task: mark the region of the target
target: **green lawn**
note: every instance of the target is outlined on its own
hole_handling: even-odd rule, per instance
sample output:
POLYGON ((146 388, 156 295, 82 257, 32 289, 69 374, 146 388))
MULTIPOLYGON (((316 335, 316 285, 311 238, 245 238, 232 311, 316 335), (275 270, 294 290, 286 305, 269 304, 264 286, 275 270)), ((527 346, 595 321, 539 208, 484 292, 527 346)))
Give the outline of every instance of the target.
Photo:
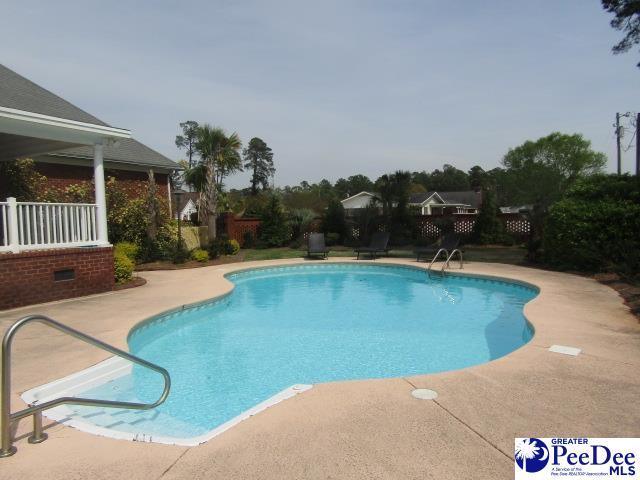
MULTIPOLYGON (((511 247, 499 246, 465 246, 463 249, 465 262, 470 261, 499 263, 516 264, 523 263, 525 255, 525 249, 518 246, 511 247)), ((255 249, 245 249, 241 250, 241 254, 244 261, 268 260, 305 257, 306 250, 283 247, 281 248, 255 249)), ((331 247, 329 257, 354 257, 353 249, 341 246, 331 247)), ((399 258, 415 258, 410 247, 406 249, 391 249, 389 256, 399 258)))

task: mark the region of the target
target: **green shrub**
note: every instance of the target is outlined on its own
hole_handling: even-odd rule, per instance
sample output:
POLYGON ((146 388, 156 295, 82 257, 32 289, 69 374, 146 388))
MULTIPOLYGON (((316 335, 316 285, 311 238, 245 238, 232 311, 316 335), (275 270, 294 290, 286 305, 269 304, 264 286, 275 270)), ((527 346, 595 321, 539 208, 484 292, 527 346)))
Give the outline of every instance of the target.
POLYGON ((134 262, 128 257, 124 254, 120 252, 114 252, 114 274, 116 283, 120 284, 128 281, 132 278, 134 269, 134 262))
POLYGON ((587 271, 613 270, 624 275, 636 276, 640 270, 640 183, 637 178, 626 175, 599 175, 579 181, 562 199, 550 208, 543 236, 544 261, 557 268, 587 271))
POLYGON ((315 218, 315 213, 310 209, 295 209, 290 212, 288 221, 289 227, 291 231, 291 235, 294 240, 300 240, 303 235, 309 228, 315 218))
POLYGON ((124 255, 132 261, 135 262, 140 250, 139 246, 133 243, 129 242, 121 242, 114 245, 114 255, 119 253, 124 255))
POLYGON ((259 232, 259 242, 261 247, 279 247, 284 245, 289 239, 290 235, 289 226, 286 219, 280 198, 274 194, 269 199, 261 213, 261 217, 262 221, 259 232))
POLYGON ((197 248, 191 251, 191 258, 196 261, 201 262, 205 262, 209 260, 209 252, 203 249, 197 248))
POLYGON ((219 237, 210 243, 208 247, 208 252, 211 258, 216 258, 220 256, 227 255, 236 255, 240 252, 240 247, 239 243, 235 240, 230 240, 223 237, 219 237))
POLYGON ((332 200, 328 205, 323 217, 322 220, 321 228, 325 235, 333 234, 337 234, 338 236, 336 243, 340 243, 344 238, 346 236, 347 228, 344 208, 341 202, 337 200, 332 200))
POLYGON ((494 244, 507 242, 509 237, 506 233, 503 223, 498 217, 499 211, 496 194, 492 188, 485 188, 483 191, 483 197, 480 211, 476 217, 471 237, 471 241, 478 244, 494 244))
POLYGON ((339 233, 333 232, 328 232, 325 236, 325 241, 327 246, 331 246, 339 244, 341 237, 339 233))
POLYGON ((239 242, 234 239, 232 239, 227 241, 226 250, 226 254, 229 255, 236 255, 240 252, 240 247, 239 242))

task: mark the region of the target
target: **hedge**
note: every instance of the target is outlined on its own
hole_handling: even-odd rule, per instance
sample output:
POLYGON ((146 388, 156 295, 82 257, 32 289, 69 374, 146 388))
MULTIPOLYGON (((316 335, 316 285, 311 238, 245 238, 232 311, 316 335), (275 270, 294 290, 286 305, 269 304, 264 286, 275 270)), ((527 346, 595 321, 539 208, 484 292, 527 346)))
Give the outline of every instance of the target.
POLYGON ((595 271, 612 270, 627 275, 636 276, 640 268, 640 197, 640 183, 637 178, 626 175, 600 175, 581 180, 567 194, 565 198, 553 205, 550 209, 545 228, 543 240, 544 258, 547 263, 558 268, 586 271, 595 271))

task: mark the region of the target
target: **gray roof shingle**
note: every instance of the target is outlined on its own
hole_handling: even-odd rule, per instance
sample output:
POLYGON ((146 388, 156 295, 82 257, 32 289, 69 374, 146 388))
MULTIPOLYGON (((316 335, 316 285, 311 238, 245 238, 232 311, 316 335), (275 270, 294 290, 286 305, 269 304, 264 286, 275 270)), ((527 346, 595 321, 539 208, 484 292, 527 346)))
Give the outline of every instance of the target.
MULTIPOLYGON (((36 84, 6 67, 0 64, 0 106, 76 121, 105 126, 109 125, 75 106, 69 102, 36 84)), ((163 155, 133 139, 121 139, 118 146, 104 146, 104 158, 109 161, 136 165, 156 167, 172 170, 180 168, 177 164, 163 155)), ((93 159, 93 148, 89 146, 78 146, 71 148, 54 152, 49 155, 93 159)))
POLYGON ((109 125, 77 107, 60 97, 34 83, 6 67, 0 63, 0 106, 46 115, 81 122, 105 126, 109 125))
MULTIPOLYGON (((158 167, 171 170, 176 170, 180 168, 177 164, 168 158, 134 139, 121 139, 118 146, 113 146, 105 145, 104 150, 104 159, 113 162, 154 167, 158 167)), ((72 148, 63 150, 49 154, 53 156, 59 156, 93 159, 93 147, 89 146, 79 146, 72 148)))

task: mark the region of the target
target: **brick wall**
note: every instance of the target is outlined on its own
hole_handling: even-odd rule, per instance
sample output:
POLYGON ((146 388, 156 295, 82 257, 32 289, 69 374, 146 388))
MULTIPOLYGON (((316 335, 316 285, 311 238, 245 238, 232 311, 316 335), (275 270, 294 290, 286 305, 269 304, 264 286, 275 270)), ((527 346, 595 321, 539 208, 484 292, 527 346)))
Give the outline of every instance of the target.
POLYGON ((109 291, 113 289, 114 281, 113 253, 111 247, 91 247, 23 252, 16 254, 8 253, 0 255, 0 310, 9 308, 109 291), (54 271, 73 270, 75 278, 56 280, 54 271))
MULTIPOLYGON (((92 184, 93 176, 93 167, 64 165, 38 162, 35 166, 37 172, 45 176, 47 180, 45 188, 64 192, 66 188, 72 185, 82 184, 90 187, 89 190, 93 197, 93 188, 92 184)), ((105 169, 105 178, 114 177, 118 184, 118 186, 124 190, 130 198, 136 198, 145 195, 147 190, 148 173, 143 171, 134 171, 105 169)), ((168 174, 154 173, 158 194, 163 201, 168 200, 168 174)))

